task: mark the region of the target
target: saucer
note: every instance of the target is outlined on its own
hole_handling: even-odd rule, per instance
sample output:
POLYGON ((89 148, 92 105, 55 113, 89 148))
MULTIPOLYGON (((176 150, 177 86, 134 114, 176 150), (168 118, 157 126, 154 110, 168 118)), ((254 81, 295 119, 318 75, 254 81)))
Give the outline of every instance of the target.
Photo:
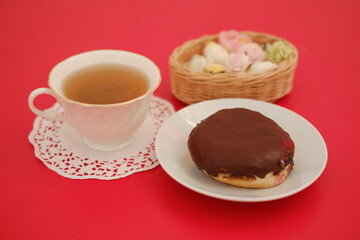
POLYGON ((212 197, 225 200, 244 202, 258 202, 274 200, 290 196, 303 190, 309 186, 318 179, 324 170, 327 162, 327 147, 321 135, 313 125, 301 116, 292 111, 277 105, 257 100, 233 98, 204 101, 188 106, 173 114, 163 125, 160 130, 156 140, 156 152, 161 165, 171 178, 186 187, 196 192, 212 197), (192 160, 187 146, 187 142, 189 134, 194 127, 202 120, 221 109, 234 108, 239 107, 257 111, 277 122, 283 129, 289 133, 295 144, 294 168, 282 184, 268 189, 249 189, 232 186, 216 181, 208 177, 200 171, 192 160))
MULTIPOLYGON (((75 179, 94 179, 109 180, 121 178, 128 176, 134 173, 151 169, 159 165, 155 150, 155 138, 163 122, 174 113, 174 108, 171 103, 159 97, 153 96, 149 109, 149 113, 144 121, 131 145, 122 149, 110 152, 97 151, 87 146, 80 135, 69 125, 60 121, 54 121, 46 119, 42 117, 36 117, 34 123, 33 128, 28 137, 34 148, 35 155, 50 169, 65 177, 75 179)), ((45 111, 57 111, 62 114, 63 110, 57 102, 51 107, 45 111)))

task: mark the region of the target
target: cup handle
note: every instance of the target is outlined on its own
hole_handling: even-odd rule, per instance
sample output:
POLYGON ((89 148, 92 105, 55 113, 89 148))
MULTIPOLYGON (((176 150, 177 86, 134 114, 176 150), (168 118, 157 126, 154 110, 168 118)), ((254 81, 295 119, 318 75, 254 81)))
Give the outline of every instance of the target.
POLYGON ((50 95, 55 98, 58 102, 60 102, 56 95, 53 93, 51 89, 47 88, 40 88, 33 90, 30 94, 28 100, 28 104, 32 112, 39 116, 52 120, 57 120, 65 122, 67 122, 67 119, 63 116, 54 111, 48 111, 48 112, 40 110, 34 106, 34 101, 36 97, 42 94, 46 94, 50 95))

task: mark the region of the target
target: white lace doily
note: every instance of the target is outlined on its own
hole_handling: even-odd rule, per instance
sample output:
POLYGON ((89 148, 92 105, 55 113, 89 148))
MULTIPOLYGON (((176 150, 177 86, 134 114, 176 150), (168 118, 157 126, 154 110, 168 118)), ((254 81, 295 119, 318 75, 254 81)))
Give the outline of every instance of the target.
MULTIPOLYGON (((53 121, 40 117, 36 117, 33 128, 29 136, 29 140, 33 145, 35 149, 35 155, 50 169, 65 177, 76 179, 96 179, 109 180, 116 179, 128 176, 134 173, 151 169, 159 165, 155 152, 155 139, 159 129, 164 121, 174 113, 174 108, 168 101, 154 96, 151 101, 149 113, 145 121, 141 127, 134 142, 128 147, 117 151, 109 152, 97 151, 90 148, 83 143, 81 136, 69 125, 59 121, 53 121)), ((46 111, 57 111, 62 112, 61 107, 57 103, 46 111)))

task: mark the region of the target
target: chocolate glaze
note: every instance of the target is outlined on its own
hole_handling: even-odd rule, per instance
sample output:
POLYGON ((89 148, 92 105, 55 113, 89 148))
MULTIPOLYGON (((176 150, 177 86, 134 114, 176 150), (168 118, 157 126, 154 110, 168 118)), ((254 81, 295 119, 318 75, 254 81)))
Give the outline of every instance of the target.
POLYGON ((277 123, 258 112, 242 108, 220 110, 202 121, 191 131, 188 141, 188 147, 192 158, 199 169, 204 170, 211 176, 216 176, 220 173, 230 174, 230 177, 249 177, 254 178, 256 176, 264 178, 267 173, 272 172, 277 175, 283 168, 289 164, 293 164, 294 144, 288 133, 283 130, 277 123))

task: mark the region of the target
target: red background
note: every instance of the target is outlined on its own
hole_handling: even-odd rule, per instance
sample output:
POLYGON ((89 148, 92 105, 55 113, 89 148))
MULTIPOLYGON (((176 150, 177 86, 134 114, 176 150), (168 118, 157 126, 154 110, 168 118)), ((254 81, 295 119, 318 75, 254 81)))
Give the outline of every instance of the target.
MULTIPOLYGON (((241 1, 237 0, 207 1, 184 0, 180 1, 134 1, 108 0, 96 1, 82 0, 26 1, 0 0, 0 91, 2 116, 1 120, 0 215, 0 239, 246 239, 360 239, 360 231, 358 224, 360 217, 358 176, 359 172, 360 88, 360 2, 356 0, 299 1, 277 0, 241 1), (271 33, 286 38, 297 46, 300 55, 293 91, 287 96, 276 103, 298 113, 310 121, 322 134, 327 144, 329 155, 328 164, 322 176, 310 187, 299 193, 284 199, 261 203, 247 203, 223 201, 198 194, 178 184, 167 175, 160 166, 148 171, 135 174, 125 178, 111 181, 67 179, 50 170, 34 156, 33 147, 27 140, 35 115, 27 107, 27 97, 33 89, 46 86, 48 73, 55 64, 74 54, 95 49, 119 49, 137 52, 151 58, 162 70, 163 82, 155 94, 172 102, 177 110, 185 107, 171 95, 170 87, 168 59, 173 49, 187 40, 229 29, 248 30, 271 33)), ((38 106, 44 108, 52 105, 54 99, 43 97, 36 102, 38 106)))

